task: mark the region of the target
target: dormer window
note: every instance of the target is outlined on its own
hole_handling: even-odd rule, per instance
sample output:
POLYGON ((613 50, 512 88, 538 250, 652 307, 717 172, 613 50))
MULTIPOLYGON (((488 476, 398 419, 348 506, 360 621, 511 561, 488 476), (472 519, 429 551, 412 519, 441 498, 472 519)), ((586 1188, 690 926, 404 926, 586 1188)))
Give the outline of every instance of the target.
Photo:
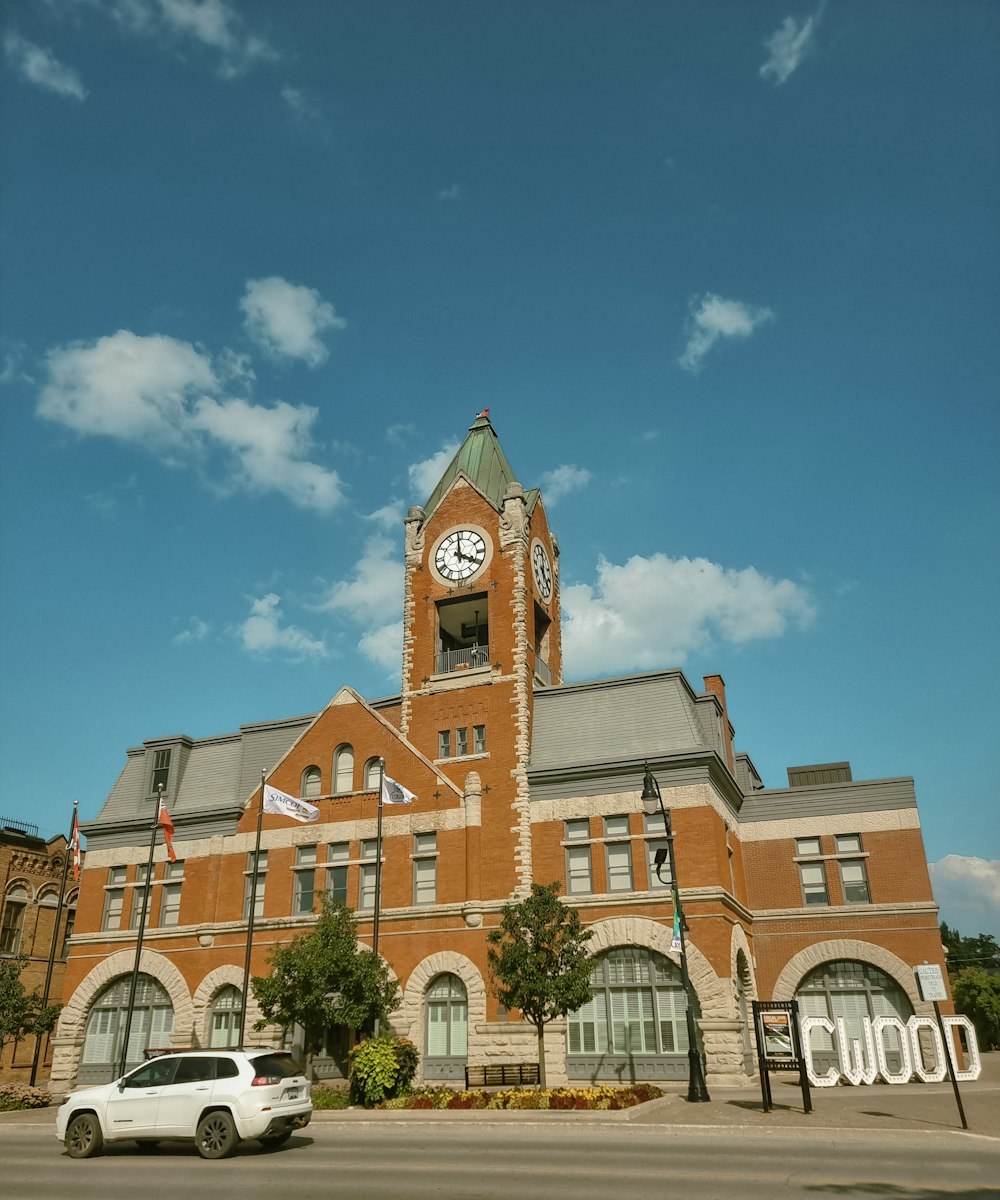
POLYGON ((168 787, 171 753, 170 748, 163 748, 154 751, 153 763, 150 792, 155 796, 161 786, 165 793, 168 787))

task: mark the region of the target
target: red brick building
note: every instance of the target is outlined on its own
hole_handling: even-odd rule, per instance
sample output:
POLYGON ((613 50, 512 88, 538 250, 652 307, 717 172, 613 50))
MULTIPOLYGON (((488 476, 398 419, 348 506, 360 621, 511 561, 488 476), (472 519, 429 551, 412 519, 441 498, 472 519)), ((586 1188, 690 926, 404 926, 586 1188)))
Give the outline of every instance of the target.
MULTIPOLYGON (((677 669, 566 685, 561 656, 558 547, 539 492, 519 485, 486 415, 479 417, 426 504, 406 515, 402 687, 399 696, 369 701, 345 685, 319 714, 247 726, 221 738, 154 738, 133 749, 99 817, 86 828, 88 855, 68 968, 53 1080, 56 1087, 114 1076, 158 784, 174 819, 177 864, 157 849, 129 1061, 147 1046, 227 1044, 239 1029, 252 859, 263 770, 271 785, 320 807, 318 825, 264 817, 258 875, 252 973, 262 974, 273 945, 309 928, 325 891, 355 908, 362 939, 370 941, 374 903, 378 763, 419 798, 384 810, 379 950, 399 982, 404 1000, 391 1023, 419 1046, 424 1080, 461 1080, 467 1063, 534 1060, 534 1029, 499 1007, 487 988, 486 935, 507 900, 555 879, 593 933, 592 1000, 546 1034, 549 1081, 683 1077, 687 1072, 685 1000, 672 941, 672 893, 652 867, 665 838, 662 820, 645 816, 640 800, 645 762, 656 775, 673 820, 678 878, 688 930, 688 962, 710 1082, 752 1072, 749 1000, 799 996, 807 1011, 847 1016, 924 1012, 913 983, 912 964, 944 961, 911 779, 852 782, 847 763, 794 770, 787 789, 764 789, 748 755, 735 751, 723 680, 711 675, 697 691, 677 669)), ((346 1031, 333 1029, 318 1072, 336 1075, 346 1031)), ((248 1037, 271 1044, 282 1031, 266 1030, 248 1037)))
MULTIPOLYGON (((68 941, 73 929, 78 891, 70 876, 64 892, 67 839, 62 834, 47 840, 39 837, 36 825, 0 819, 0 958, 26 959, 19 976, 26 991, 44 994, 50 956, 55 951, 48 991, 51 1004, 61 997, 68 941)), ((0 1082, 29 1083, 34 1067, 37 1080, 49 1077, 53 1052, 48 1038, 44 1038, 37 1054, 34 1036, 18 1042, 6 1041, 0 1053, 0 1082)))

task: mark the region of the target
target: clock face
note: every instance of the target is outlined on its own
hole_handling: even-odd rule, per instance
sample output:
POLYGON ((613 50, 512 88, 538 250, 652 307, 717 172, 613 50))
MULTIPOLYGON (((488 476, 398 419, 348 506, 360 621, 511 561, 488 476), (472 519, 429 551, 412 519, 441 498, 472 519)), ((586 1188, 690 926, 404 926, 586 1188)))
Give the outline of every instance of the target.
POLYGON ((486 561, 487 551, 486 543, 482 535, 474 530, 460 529, 447 535, 438 546, 435 555, 435 566, 442 577, 455 581, 463 581, 470 578, 478 572, 486 561))
POLYGON ((552 570, 546 550, 540 542, 536 541, 532 544, 531 555, 531 562, 533 575, 536 587, 542 599, 547 602, 551 597, 553 589, 553 579, 552 570))

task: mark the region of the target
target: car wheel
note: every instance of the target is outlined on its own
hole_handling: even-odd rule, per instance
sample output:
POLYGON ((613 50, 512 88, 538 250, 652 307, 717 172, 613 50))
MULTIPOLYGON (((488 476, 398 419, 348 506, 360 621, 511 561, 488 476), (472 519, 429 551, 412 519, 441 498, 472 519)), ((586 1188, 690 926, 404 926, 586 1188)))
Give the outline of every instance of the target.
POLYGON ((152 1153, 157 1151, 159 1143, 157 1140, 149 1139, 138 1139, 136 1143, 140 1151, 144 1153, 152 1153))
POLYGON ((96 1154, 101 1150, 103 1143, 103 1136, 98 1118, 93 1113, 81 1113, 71 1119, 67 1128, 64 1143, 67 1153, 71 1158, 84 1159, 96 1154))
POLYGON ((279 1148, 285 1144, 292 1135, 292 1130, 287 1130, 280 1133, 270 1135, 259 1139, 266 1150, 274 1150, 279 1148))
POLYGON ((239 1138, 233 1121, 228 1112, 217 1110, 208 1114, 200 1121, 196 1133, 196 1145, 199 1155, 206 1159, 221 1159, 231 1154, 237 1145, 239 1138))

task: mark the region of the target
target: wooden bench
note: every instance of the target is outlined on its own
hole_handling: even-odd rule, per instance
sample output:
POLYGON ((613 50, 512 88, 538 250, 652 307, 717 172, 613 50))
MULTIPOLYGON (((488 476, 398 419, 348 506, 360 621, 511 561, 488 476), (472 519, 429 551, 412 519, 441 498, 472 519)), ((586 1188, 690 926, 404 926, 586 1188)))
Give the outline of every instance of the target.
POLYGON ((466 1088, 501 1087, 537 1085, 539 1081, 538 1063, 497 1063, 482 1065, 468 1065, 465 1070, 466 1088))

